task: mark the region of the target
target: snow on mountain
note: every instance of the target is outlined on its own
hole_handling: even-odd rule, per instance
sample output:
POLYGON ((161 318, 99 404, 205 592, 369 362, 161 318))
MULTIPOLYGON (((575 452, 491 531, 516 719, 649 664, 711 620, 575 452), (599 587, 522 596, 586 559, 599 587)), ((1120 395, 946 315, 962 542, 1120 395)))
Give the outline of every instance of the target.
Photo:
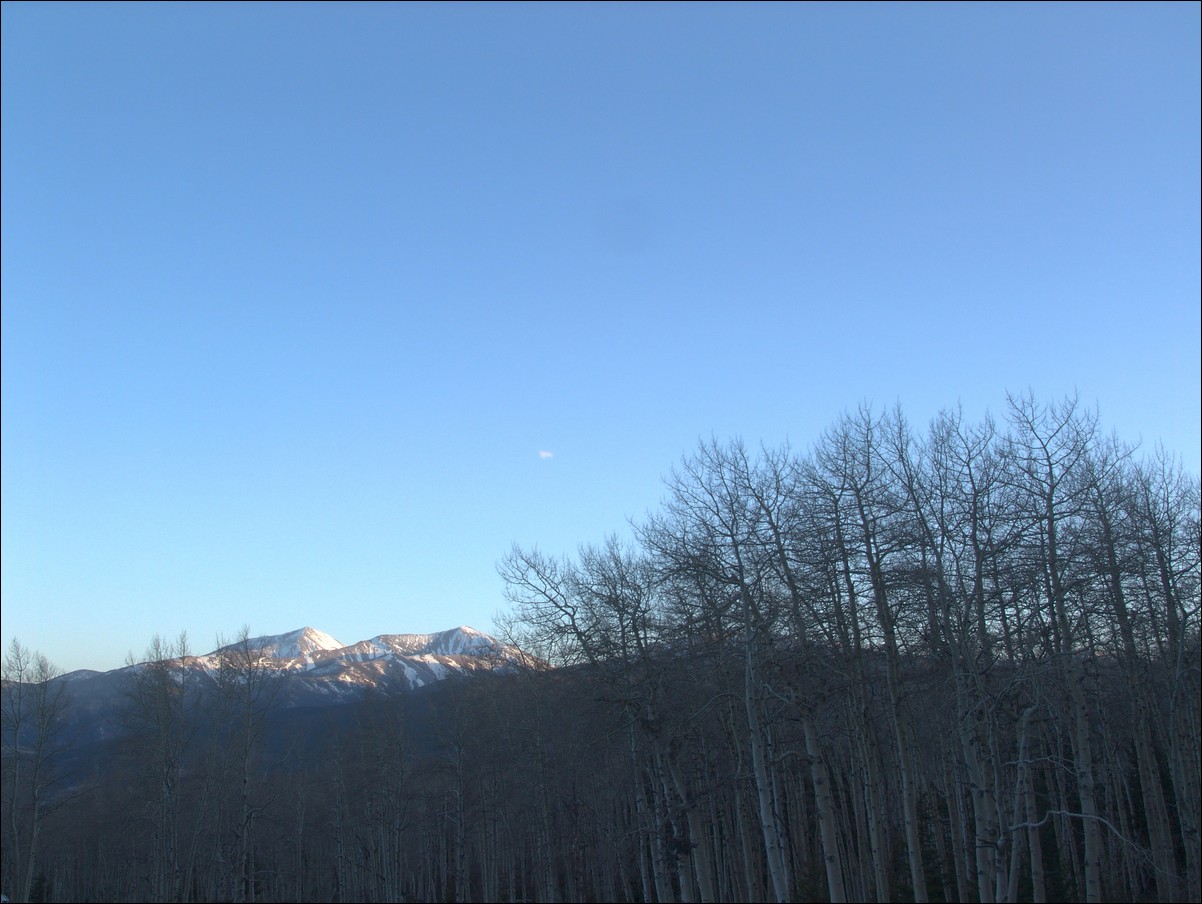
POLYGON ((273 659, 286 660, 301 660, 307 663, 323 652, 335 651, 344 648, 344 644, 327 634, 310 627, 306 627, 281 635, 254 638, 248 641, 250 647, 273 659))
POLYGON ((422 687, 453 675, 497 668, 508 669, 536 664, 518 649, 500 642, 485 633, 465 625, 432 634, 384 634, 346 646, 330 635, 307 626, 284 634, 255 637, 229 644, 208 654, 187 658, 186 668, 215 676, 224 654, 237 651, 245 642, 246 648, 258 654, 258 661, 287 679, 282 697, 286 705, 305 705, 327 703, 375 689, 396 691, 422 687))
POLYGON ((429 655, 476 655, 497 654, 502 652, 502 645, 492 637, 468 626, 460 627, 432 634, 390 634, 380 635, 347 648, 365 659, 388 655, 414 656, 429 655))

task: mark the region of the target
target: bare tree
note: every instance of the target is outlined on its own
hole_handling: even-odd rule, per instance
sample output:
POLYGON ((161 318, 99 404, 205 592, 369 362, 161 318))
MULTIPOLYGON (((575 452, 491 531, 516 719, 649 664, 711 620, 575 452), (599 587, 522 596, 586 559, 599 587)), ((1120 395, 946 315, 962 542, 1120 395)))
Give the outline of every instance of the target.
POLYGON ((192 669, 188 665, 189 650, 186 634, 182 633, 176 641, 168 642, 155 635, 141 662, 127 661, 127 726, 132 741, 138 780, 135 785, 143 794, 150 826, 151 899, 157 901, 179 900, 184 893, 187 863, 180 823, 185 757, 198 726, 192 669))
POLYGON ((739 634, 742 681, 741 697, 757 815, 770 884, 776 901, 788 900, 792 892, 780 783, 774 780, 771 747, 771 726, 765 722, 765 660, 784 607, 770 559, 763 510, 750 491, 750 461, 742 444, 736 441, 724 446, 712 440, 684 459, 666 483, 669 491, 662 516, 650 519, 640 530, 640 539, 659 560, 665 573, 693 580, 697 586, 713 589, 706 600, 716 608, 707 621, 729 620, 739 634))
POLYGON ((231 894, 237 902, 253 902, 255 898, 255 824, 264 807, 258 797, 262 777, 260 762, 266 717, 273 707, 281 686, 279 673, 267 655, 250 640, 248 627, 244 626, 234 642, 221 646, 217 653, 216 692, 216 724, 227 786, 235 791, 232 811, 228 815, 231 827, 231 842, 221 854, 227 876, 232 882, 231 894))
POLYGON ((1038 552, 1045 586, 1045 597, 1053 653, 1061 670, 1060 687, 1066 694, 1083 836, 1084 897, 1089 904, 1103 901, 1102 872, 1103 852, 1094 753, 1083 666, 1078 654, 1087 647, 1088 613, 1073 611, 1074 601, 1084 598, 1070 592, 1080 547, 1074 543, 1089 489, 1086 469, 1097 426, 1097 414, 1080 410, 1076 397, 1046 406, 1030 396, 1008 396, 1010 420, 1015 430, 1008 443, 1017 490, 1026 498, 1026 506, 1037 529, 1038 552))
POLYGON ((1165 751, 1176 805, 1177 843, 1185 857, 1184 900, 1193 900, 1202 895, 1202 861, 1198 840, 1200 835, 1202 736, 1199 624, 1202 580, 1202 496, 1197 475, 1186 475, 1179 460, 1173 459, 1162 448, 1136 469, 1128 501, 1137 530, 1139 594, 1144 601, 1143 618, 1134 623, 1142 640, 1138 646, 1159 663, 1159 695, 1166 703, 1158 727, 1158 746, 1165 751))
POLYGON ((865 582, 875 621, 874 626, 884 654, 890 706, 888 712, 900 776, 902 809, 910 878, 916 902, 926 902, 928 895, 919 821, 919 781, 901 671, 901 646, 906 614, 890 576, 890 567, 912 541, 905 520, 905 499, 891 477, 884 440, 891 427, 864 407, 854 415, 845 417, 824 438, 815 452, 821 466, 846 500, 849 516, 845 538, 846 546, 852 548, 865 582))
POLYGON ((3 795, 6 853, 3 859, 15 902, 29 901, 40 863, 40 842, 44 817, 55 803, 50 794, 64 777, 57 766, 71 742, 64 732, 63 719, 68 703, 65 684, 59 678, 62 672, 44 656, 23 646, 14 637, 3 661, 2 721, 4 770, 3 795))

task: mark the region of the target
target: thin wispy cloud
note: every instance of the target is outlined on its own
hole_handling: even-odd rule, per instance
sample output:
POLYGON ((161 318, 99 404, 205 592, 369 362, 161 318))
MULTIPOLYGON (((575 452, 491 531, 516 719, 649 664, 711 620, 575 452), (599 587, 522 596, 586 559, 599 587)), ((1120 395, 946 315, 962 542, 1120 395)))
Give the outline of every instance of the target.
POLYGON ((550 451, 544 450, 540 450, 538 453, 539 458, 544 460, 553 458, 554 454, 550 451))

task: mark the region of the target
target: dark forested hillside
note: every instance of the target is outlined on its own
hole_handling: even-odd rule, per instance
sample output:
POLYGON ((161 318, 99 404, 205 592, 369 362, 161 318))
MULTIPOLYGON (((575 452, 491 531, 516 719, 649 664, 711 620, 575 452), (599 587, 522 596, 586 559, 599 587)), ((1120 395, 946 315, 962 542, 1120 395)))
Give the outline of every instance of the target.
POLYGON ((254 659, 234 660, 214 694, 183 693, 166 657, 129 690, 122 737, 82 758, 68 732, 69 686, 46 681, 53 668, 32 653, 6 662, 4 782, 3 889, 13 900, 282 901, 1196 901, 1200 899, 1199 479, 1162 451, 1129 451, 1072 401, 1050 404, 1013 397, 1004 423, 970 424, 948 412, 918 432, 898 413, 849 413, 804 453, 708 441, 682 461, 667 480, 665 499, 624 541, 610 539, 565 558, 516 547, 499 563, 511 603, 505 637, 556 669, 477 673, 412 691, 379 692, 352 704, 308 709, 275 707, 270 672, 254 659))

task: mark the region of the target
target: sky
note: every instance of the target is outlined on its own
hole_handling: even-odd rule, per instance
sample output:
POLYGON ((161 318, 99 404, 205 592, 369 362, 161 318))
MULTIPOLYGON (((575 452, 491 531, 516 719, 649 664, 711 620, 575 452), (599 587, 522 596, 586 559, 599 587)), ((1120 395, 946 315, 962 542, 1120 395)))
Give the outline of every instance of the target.
POLYGON ((935 4, 639 3, 427 4, 4 4, 2 65, 2 633, 65 669, 111 669, 184 631, 198 653, 247 628, 253 637, 312 626, 348 644, 384 633, 428 633, 464 624, 489 632, 507 606, 497 564, 514 544, 568 556, 657 509, 670 468, 709 437, 806 449, 847 410, 898 405, 916 426, 959 404, 970 422, 1004 414, 1007 391, 1054 401, 1075 393, 1120 439, 1169 450, 1197 475, 1200 455, 1200 4, 935 4))

